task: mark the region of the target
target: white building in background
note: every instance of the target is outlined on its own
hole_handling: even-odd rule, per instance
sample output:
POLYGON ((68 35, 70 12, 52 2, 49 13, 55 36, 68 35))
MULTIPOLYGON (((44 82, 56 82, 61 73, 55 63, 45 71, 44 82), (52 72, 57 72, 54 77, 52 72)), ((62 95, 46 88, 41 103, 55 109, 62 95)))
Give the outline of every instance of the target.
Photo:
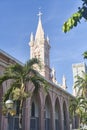
POLYGON ((77 63, 72 65, 73 75, 73 95, 76 96, 78 91, 78 89, 76 88, 74 88, 75 83, 77 79, 77 75, 78 76, 82 77, 83 76, 83 72, 87 72, 87 67, 85 63, 83 62, 81 63, 77 63))

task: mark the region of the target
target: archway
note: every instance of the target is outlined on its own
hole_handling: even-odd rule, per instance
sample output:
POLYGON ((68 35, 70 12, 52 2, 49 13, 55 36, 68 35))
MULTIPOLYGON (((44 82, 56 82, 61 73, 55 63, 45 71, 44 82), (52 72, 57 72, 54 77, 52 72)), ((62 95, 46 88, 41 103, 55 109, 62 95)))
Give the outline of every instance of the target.
POLYGON ((40 117, 41 113, 40 108, 40 98, 39 94, 35 94, 32 96, 31 103, 31 111, 30 124, 30 130, 39 130, 40 126, 40 117))
POLYGON ((47 95, 45 101, 45 130, 51 130, 52 128, 52 122, 51 121, 52 117, 51 112, 52 114, 52 109, 51 100, 49 95, 47 95))
POLYGON ((66 104, 64 100, 63 107, 63 117, 64 121, 63 119, 64 123, 63 121, 64 129, 65 130, 69 129, 68 128, 67 119, 68 119, 67 110, 66 104))
POLYGON ((60 104, 58 98, 57 98, 55 102, 55 130, 60 130, 61 128, 61 115, 60 104))

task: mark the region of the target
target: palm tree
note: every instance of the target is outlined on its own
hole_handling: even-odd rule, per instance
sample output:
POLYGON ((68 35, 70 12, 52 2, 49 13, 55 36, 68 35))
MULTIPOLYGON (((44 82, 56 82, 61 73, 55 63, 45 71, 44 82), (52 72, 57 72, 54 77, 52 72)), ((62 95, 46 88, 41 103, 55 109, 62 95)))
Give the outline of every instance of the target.
POLYGON ((81 123, 85 124, 83 123, 87 124, 87 100, 85 98, 81 97, 75 97, 77 98, 70 99, 70 103, 69 110, 71 117, 72 120, 75 116, 78 116, 79 118, 79 125, 81 123))
POLYGON ((79 106, 79 102, 78 98, 72 98, 70 99, 69 108, 70 117, 71 121, 73 130, 75 126, 72 124, 75 123, 75 117, 77 117, 77 111, 79 107, 77 106, 79 106))
POLYGON ((76 76, 77 80, 76 80, 74 88, 77 88, 78 92, 77 91, 77 96, 79 96, 86 97, 87 99, 87 73, 83 72, 82 71, 83 75, 82 77, 80 76, 76 76))
POLYGON ((73 98, 71 100, 70 98, 69 110, 71 117, 74 117, 75 116, 75 112, 78 104, 78 100, 73 98))
POLYGON ((3 75, 3 76, 0 77, 0 84, 1 84, 5 81, 10 80, 12 81, 9 88, 8 89, 4 96, 3 100, 4 102, 10 98, 11 98, 15 101, 19 102, 19 120, 20 120, 19 127, 21 130, 22 126, 22 109, 24 100, 29 96, 30 92, 26 91, 26 86, 27 88, 26 83, 28 82, 32 82, 34 85, 34 92, 35 92, 41 87, 39 86, 43 86, 46 91, 48 88, 48 84, 44 78, 34 69, 34 65, 35 67, 36 65, 41 68, 41 65, 39 60, 35 58, 32 59, 26 62, 26 64, 22 66, 22 65, 15 63, 17 64, 12 64, 7 67, 3 75))
POLYGON ((87 52, 86 50, 83 54, 84 59, 87 59, 87 52))
POLYGON ((78 114, 80 118, 80 123, 81 123, 85 124, 83 123, 87 124, 87 113, 86 115, 87 111, 87 73, 83 72, 81 73, 83 73, 82 77, 78 76, 76 76, 77 80, 75 83, 74 89, 75 87, 78 91, 77 92, 77 97, 75 97, 79 99, 78 109, 76 111, 78 114))
MULTIPOLYGON (((77 80, 76 81, 74 87, 75 88, 77 89, 77 97, 75 99, 71 99, 70 102, 69 110, 72 117, 75 117, 73 116, 78 115, 80 120, 80 123, 87 124, 87 73, 83 72, 82 73, 82 77, 78 75, 76 77, 77 80)), ((83 54, 84 59, 87 59, 87 52, 86 50, 83 54)))

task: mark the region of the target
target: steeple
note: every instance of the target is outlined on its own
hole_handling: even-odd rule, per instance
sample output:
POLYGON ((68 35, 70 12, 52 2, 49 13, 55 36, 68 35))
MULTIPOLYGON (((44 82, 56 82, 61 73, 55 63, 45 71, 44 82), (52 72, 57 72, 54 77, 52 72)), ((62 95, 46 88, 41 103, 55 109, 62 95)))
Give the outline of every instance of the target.
POLYGON ((65 91, 67 89, 66 80, 65 76, 63 74, 62 83, 62 87, 65 91))
POLYGON ((40 11, 38 15, 39 17, 38 24, 35 37, 35 40, 40 40, 44 39, 44 30, 43 30, 41 18, 42 14, 40 11))
POLYGON ((29 45, 30 47, 30 58, 36 58, 40 60, 42 65, 42 67, 40 71, 39 68, 36 68, 38 72, 46 78, 49 79, 51 79, 51 74, 50 76, 51 71, 50 66, 50 56, 49 58, 50 52, 50 44, 48 36, 46 39, 45 37, 44 30, 43 30, 41 18, 42 14, 40 11, 38 15, 39 17, 37 28, 35 37, 32 33, 31 33, 29 45))

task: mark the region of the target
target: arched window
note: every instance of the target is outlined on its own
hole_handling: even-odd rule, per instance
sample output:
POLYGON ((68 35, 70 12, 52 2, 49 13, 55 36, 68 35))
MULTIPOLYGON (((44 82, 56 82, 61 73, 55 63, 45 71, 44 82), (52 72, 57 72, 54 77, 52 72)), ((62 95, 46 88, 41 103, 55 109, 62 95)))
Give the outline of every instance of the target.
POLYGON ((51 105, 51 101, 49 96, 48 94, 45 100, 45 130, 51 130, 51 110, 52 112, 51 108, 52 110, 51 105))
POLYGON ((39 129, 40 125, 40 123, 39 125, 40 121, 39 118, 40 120, 39 116, 40 118, 40 101, 39 103, 40 99, 39 101, 39 95, 33 95, 32 99, 31 100, 31 111, 30 124, 30 130, 39 130, 40 128, 39 129))
POLYGON ((31 117, 35 117, 35 104, 36 103, 32 102, 31 109, 31 117))
POLYGON ((61 128, 61 114, 60 105, 58 97, 55 102, 55 130, 60 130, 61 128))
POLYGON ((66 103, 64 101, 63 106, 63 112, 64 124, 64 130, 67 130, 67 112, 66 103))

